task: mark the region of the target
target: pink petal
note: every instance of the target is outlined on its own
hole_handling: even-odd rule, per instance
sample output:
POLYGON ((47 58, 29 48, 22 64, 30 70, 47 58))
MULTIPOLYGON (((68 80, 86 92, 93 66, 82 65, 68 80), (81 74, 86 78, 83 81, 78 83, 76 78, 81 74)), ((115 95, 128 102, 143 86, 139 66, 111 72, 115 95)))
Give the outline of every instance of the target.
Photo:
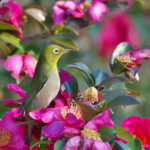
POLYGON ((65 16, 65 12, 61 7, 63 6, 64 2, 63 1, 59 1, 57 2, 56 2, 54 6, 52 11, 53 25, 62 24, 64 23, 65 16))
POLYGON ((33 77, 35 69, 35 63, 33 57, 31 55, 25 54, 23 58, 24 62, 24 64, 23 65, 25 66, 23 66, 25 71, 31 78, 33 77))
POLYGON ((49 137, 49 138, 54 140, 59 138, 60 135, 63 130, 65 123, 61 121, 53 121, 53 122, 47 125, 42 127, 42 134, 44 134, 44 135, 49 137))
POLYGON ((96 22, 100 22, 103 18, 106 13, 108 12, 108 8, 107 7, 104 3, 96 1, 95 1, 89 9, 88 12, 89 16, 89 20, 96 22))
POLYGON ((60 120, 61 116, 60 111, 60 109, 54 108, 41 108, 43 109, 39 109, 31 112, 29 114, 31 117, 32 118, 35 120, 44 122, 45 123, 49 123, 53 120, 60 120))
POLYGON ((107 110, 99 114, 86 124, 85 127, 86 128, 92 127, 92 129, 94 129, 96 131, 102 126, 108 127, 112 127, 113 126, 113 122, 110 117, 110 112, 108 108, 107 110))
POLYGON ((126 129, 132 133, 134 132, 134 127, 137 122, 141 120, 141 118, 137 116, 132 116, 130 117, 129 117, 123 120, 121 126, 121 127, 126 129))
POLYGON ((102 141, 94 141, 93 145, 91 150, 112 150, 112 148, 106 143, 102 141))
POLYGON ((65 84, 64 83, 71 80, 72 79, 69 75, 69 74, 66 70, 62 70, 59 72, 60 80, 61 80, 61 84, 65 84))
POLYGON ((4 66, 7 71, 12 72, 11 76, 12 75, 16 80, 18 78, 22 70, 23 64, 23 62, 22 55, 18 54, 16 54, 11 56, 4 62, 4 66))
POLYGON ((9 18, 10 20, 13 24, 14 25, 18 27, 20 26, 21 19, 22 15, 22 9, 18 2, 14 1, 10 1, 7 3, 7 7, 10 9, 9 14, 9 18))
POLYGON ((7 85, 7 88, 11 90, 12 90, 22 98, 24 98, 24 97, 26 93, 25 91, 24 91, 19 87, 15 84, 11 83, 7 85))
POLYGON ((79 136, 74 136, 70 138, 65 145, 62 150, 78 150, 80 143, 81 137, 79 136))

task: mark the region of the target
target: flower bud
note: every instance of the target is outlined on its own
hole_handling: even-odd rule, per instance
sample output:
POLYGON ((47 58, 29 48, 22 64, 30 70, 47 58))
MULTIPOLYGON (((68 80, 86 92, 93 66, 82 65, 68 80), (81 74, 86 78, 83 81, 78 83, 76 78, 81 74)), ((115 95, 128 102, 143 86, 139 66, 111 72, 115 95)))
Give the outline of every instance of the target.
POLYGON ((85 91, 82 93, 81 98, 82 100, 86 100, 90 102, 90 103, 94 103, 98 102, 98 92, 96 88, 95 87, 91 87, 89 88, 85 91))

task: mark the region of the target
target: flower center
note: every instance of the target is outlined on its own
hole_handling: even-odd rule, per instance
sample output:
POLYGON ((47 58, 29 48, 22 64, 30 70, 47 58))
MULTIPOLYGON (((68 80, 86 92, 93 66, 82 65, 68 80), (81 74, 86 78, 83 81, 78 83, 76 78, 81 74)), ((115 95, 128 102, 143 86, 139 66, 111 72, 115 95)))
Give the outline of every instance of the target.
POLYGON ((124 55, 121 55, 123 56, 118 56, 116 57, 117 61, 125 64, 132 63, 133 63, 134 59, 135 61, 136 59, 137 58, 128 56, 124 55))
POLYGON ((97 132, 91 129, 93 128, 91 127, 87 128, 85 128, 80 132, 82 132, 82 136, 88 139, 95 140, 100 140, 101 142, 100 134, 97 132))
POLYGON ((61 108, 61 114, 63 117, 64 119, 68 113, 71 113, 75 115, 77 119, 80 119, 82 116, 80 111, 76 104, 72 103, 71 103, 69 108, 69 106, 65 106, 61 108))
POLYGON ((8 145, 11 139, 11 134, 3 128, 0 128, 0 147, 4 147, 8 145))

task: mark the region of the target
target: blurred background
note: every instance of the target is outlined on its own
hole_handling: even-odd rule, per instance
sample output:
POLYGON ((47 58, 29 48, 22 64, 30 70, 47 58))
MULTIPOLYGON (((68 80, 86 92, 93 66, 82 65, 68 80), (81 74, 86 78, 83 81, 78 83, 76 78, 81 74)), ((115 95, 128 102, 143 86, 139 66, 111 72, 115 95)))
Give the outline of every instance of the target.
MULTIPOLYGON (((75 40, 79 48, 79 52, 72 52, 62 57, 58 63, 59 69, 64 69, 67 64, 78 62, 82 62, 89 66, 89 68, 93 71, 98 68, 110 74, 111 74, 109 63, 109 58, 111 54, 117 45, 121 42, 128 42, 132 45, 134 49, 150 46, 150 1, 146 0, 133 1, 131 0, 129 5, 127 9, 126 6, 122 6, 122 9, 116 9, 112 11, 105 15, 101 23, 92 23, 91 27, 84 28, 80 31, 80 35, 75 40)), ((140 81, 138 82, 134 82, 125 86, 136 91, 142 94, 145 98, 141 105, 135 106, 129 106, 124 108, 120 107, 113 108, 112 118, 116 125, 120 125, 123 119, 129 116, 133 116, 150 117, 150 108, 149 110, 150 102, 150 61, 148 60, 143 63, 143 68, 139 71, 140 81)), ((3 67, 1 63, 0 66, 0 104, 5 99, 17 99, 18 97, 14 92, 7 89, 7 83, 15 83, 15 81, 7 71, 3 67)), ((30 3, 34 3, 40 5, 46 9, 47 15, 46 23, 51 25, 51 10, 52 6, 50 1, 35 0, 16 0, 23 6, 24 6, 30 3)), ((24 28, 24 32, 23 36, 26 37, 33 35, 37 33, 42 33, 40 28, 33 20, 28 20, 28 21, 24 28)), ((50 43, 49 41, 45 41, 41 39, 37 39, 35 40, 26 40, 25 42, 28 44, 32 44, 36 45, 37 49, 37 54, 46 45, 50 43)), ((78 72, 73 71, 74 75, 77 77, 80 90, 83 91, 88 87, 87 85, 78 72)), ((26 78, 19 86, 26 91, 32 79, 26 78)), ((0 117, 3 115, 6 110, 0 110, 0 117)), ((29 53, 32 54, 32 49, 29 53)))

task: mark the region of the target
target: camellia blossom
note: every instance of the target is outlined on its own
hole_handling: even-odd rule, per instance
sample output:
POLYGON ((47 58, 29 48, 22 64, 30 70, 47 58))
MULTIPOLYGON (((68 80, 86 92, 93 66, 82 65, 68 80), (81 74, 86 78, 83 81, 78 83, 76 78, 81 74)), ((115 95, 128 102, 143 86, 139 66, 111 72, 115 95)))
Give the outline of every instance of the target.
POLYGON ((24 139, 26 135, 26 129, 25 125, 21 125, 17 126, 15 125, 22 122, 18 121, 14 121, 13 117, 13 113, 11 112, 7 112, 0 121, 0 150, 9 150, 13 149, 18 150, 24 149, 22 148, 26 145, 24 145, 24 139))
POLYGON ((97 1, 93 1, 91 6, 88 11, 89 20, 91 21, 98 22, 102 21, 102 20, 104 16, 109 10, 105 4, 101 2, 97 1))
POLYGON ((132 117, 127 118, 122 121, 121 127, 126 129, 131 132, 134 136, 134 137, 138 138, 141 142, 144 148, 150 148, 150 119, 148 118, 142 118, 135 116, 130 116, 132 117))
POLYGON ((68 1, 57 1, 54 6, 53 8, 52 15, 53 21, 53 25, 62 24, 64 24, 66 17, 75 18, 79 18, 83 16, 84 14, 84 13, 81 8, 80 6, 81 5, 71 0, 66 0, 68 1))
POLYGON ((11 56, 4 62, 4 66, 7 71, 12 72, 11 76, 12 74, 12 78, 13 77, 16 79, 21 75, 23 74, 28 75, 32 78, 34 74, 35 68, 35 61, 33 57, 26 52, 22 54, 16 54, 11 56))
POLYGON ((137 48, 139 45, 140 41, 140 37, 138 32, 131 18, 125 13, 121 11, 118 11, 113 13, 105 19, 98 34, 97 41, 97 48, 101 56, 102 56, 105 58, 107 58, 114 50, 119 43, 124 42, 129 42, 133 49, 137 49, 137 48))
POLYGON ((22 27, 21 23, 22 15, 22 9, 18 2, 14 1, 9 1, 6 5, 0 8, 0 21, 8 23, 17 27, 18 30, 17 30, 20 37, 22 38, 22 27))
POLYGON ((116 58, 117 60, 118 61, 124 64, 129 67, 133 67, 131 66, 135 67, 135 65, 139 65, 137 66, 141 65, 141 62, 147 59, 150 59, 150 50, 148 49, 146 50, 135 50, 128 52, 126 52, 122 54, 116 58))
POLYGON ((82 149, 85 150, 89 149, 100 150, 104 149, 105 150, 111 150, 111 148, 107 143, 103 142, 101 138, 100 139, 100 134, 97 132, 100 127, 104 126, 108 127, 112 127, 113 125, 113 123, 111 119, 110 118, 109 114, 109 110, 106 110, 98 115, 93 119, 86 124, 84 126, 82 130, 77 129, 73 128, 68 128, 63 131, 62 136, 64 136, 66 139, 68 136, 68 140, 67 142, 63 148, 63 150, 73 149, 77 149, 82 146, 82 149))

